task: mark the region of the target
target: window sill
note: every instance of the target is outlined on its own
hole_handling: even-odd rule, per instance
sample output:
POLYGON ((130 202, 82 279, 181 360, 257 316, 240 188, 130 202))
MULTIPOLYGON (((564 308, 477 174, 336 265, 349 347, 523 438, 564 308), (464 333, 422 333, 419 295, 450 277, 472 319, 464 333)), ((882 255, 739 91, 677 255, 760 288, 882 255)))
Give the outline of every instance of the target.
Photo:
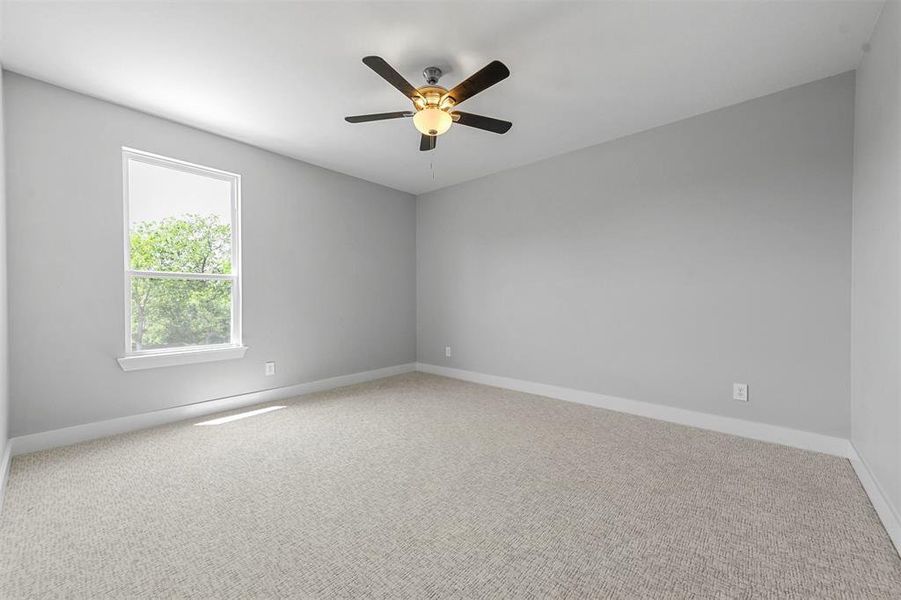
POLYGON ((247 350, 247 346, 229 346, 225 347, 186 350, 125 356, 117 359, 119 364, 123 371, 128 371, 167 367, 198 363, 237 359, 242 358, 247 350))

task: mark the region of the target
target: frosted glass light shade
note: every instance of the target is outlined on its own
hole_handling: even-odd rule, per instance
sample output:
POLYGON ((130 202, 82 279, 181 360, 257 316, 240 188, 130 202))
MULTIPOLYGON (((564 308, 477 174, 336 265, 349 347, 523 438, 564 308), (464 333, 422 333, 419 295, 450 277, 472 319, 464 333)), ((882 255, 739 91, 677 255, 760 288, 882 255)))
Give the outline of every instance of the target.
POLYGON ((424 135, 435 136, 445 133, 450 127, 452 123, 452 116, 447 112, 435 107, 426 107, 415 114, 413 118, 413 122, 416 128, 424 135))

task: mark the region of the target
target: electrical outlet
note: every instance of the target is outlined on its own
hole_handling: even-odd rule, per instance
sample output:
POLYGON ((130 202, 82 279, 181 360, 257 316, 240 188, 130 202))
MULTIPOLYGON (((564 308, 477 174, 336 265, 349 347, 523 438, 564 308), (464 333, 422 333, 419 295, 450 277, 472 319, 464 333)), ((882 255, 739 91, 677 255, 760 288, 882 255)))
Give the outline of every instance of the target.
POLYGON ((733 383, 733 399, 737 401, 748 402, 748 384, 738 383, 733 383))
POLYGON ((446 346, 445 349, 445 356, 446 358, 450 358, 452 355, 452 351, 451 346, 446 346))
POLYGON ((265 375, 267 376, 271 376, 275 375, 276 367, 276 366, 275 362, 266 362, 265 365, 265 375))

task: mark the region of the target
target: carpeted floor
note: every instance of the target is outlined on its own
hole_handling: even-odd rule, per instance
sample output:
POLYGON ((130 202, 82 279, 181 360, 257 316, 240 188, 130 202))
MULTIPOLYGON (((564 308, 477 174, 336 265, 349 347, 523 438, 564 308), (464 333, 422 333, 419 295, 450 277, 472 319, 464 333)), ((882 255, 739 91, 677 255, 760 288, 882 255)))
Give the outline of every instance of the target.
POLYGON ((283 402, 287 408, 220 425, 192 426, 202 419, 15 458, 0 522, 0 598, 545 598, 901 598, 901 563, 847 460, 553 400, 422 374, 410 374, 283 402))

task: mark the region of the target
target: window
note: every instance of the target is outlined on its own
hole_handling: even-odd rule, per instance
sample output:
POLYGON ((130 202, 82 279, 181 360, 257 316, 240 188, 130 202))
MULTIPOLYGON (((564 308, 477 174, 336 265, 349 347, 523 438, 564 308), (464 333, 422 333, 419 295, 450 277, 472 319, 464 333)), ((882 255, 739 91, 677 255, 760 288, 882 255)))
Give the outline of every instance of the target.
POLYGON ((118 361, 126 370, 242 356, 241 337, 241 318, 240 241, 239 228, 240 176, 226 172, 130 149, 123 148, 125 212, 126 357, 118 361))

